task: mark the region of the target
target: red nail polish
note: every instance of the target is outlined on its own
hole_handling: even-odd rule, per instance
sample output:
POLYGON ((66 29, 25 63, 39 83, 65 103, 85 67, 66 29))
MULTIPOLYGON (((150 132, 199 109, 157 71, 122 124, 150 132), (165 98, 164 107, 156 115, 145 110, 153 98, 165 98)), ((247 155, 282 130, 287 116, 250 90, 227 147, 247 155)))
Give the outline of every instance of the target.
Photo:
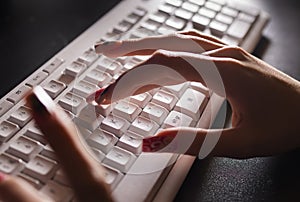
POLYGON ((143 139, 143 143, 142 148, 143 152, 155 152, 160 150, 164 148, 171 143, 175 136, 171 135, 166 135, 164 136, 156 136, 148 138, 143 139))
POLYGON ((6 176, 7 175, 1 172, 0 173, 0 183, 5 180, 6 176))

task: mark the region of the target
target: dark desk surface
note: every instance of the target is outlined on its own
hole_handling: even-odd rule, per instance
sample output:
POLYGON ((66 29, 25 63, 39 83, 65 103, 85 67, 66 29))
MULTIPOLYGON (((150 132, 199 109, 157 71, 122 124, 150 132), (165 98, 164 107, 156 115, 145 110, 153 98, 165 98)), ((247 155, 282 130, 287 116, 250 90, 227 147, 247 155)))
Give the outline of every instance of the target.
MULTIPOLYGON (((2 72, 0 76, 0 96, 4 95, 33 71, 46 61, 94 22, 105 11, 101 5, 115 3, 111 0, 96 0, 84 1, 66 0, 62 1, 58 0, 46 1, 28 0, 26 1, 0 1, 0 8, 0 59, 2 72)), ((256 158, 244 160, 236 160, 225 158, 213 158, 195 162, 187 178, 177 196, 175 201, 293 201, 299 198, 300 188, 300 151, 295 151, 280 156, 263 158, 256 158)), ((299 23, 300 15, 299 10, 300 6, 297 0, 247 0, 253 2, 259 7, 269 12, 272 18, 264 33, 263 37, 255 50, 254 54, 300 81, 300 59, 299 55, 300 33, 299 23)))

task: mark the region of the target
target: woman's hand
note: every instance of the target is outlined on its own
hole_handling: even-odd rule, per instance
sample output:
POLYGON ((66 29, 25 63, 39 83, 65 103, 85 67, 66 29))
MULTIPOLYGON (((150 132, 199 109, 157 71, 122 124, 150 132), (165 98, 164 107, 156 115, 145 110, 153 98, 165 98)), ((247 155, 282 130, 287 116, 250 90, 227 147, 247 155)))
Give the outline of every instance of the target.
MULTIPOLYGON (((222 132, 220 138, 210 156, 222 156, 238 158, 272 155, 291 150, 300 146, 300 83, 238 47, 228 46, 217 39, 194 31, 189 31, 167 36, 158 36, 141 39, 111 42, 95 45, 96 51, 110 57, 142 55, 152 55, 149 59, 123 74, 118 80, 106 88, 93 95, 99 104, 107 104, 134 94, 138 94, 160 86, 175 84, 187 81, 196 81, 201 82, 208 86, 211 90, 224 97, 228 100, 233 110, 232 128, 209 130, 201 128, 175 128, 162 130, 157 136, 148 138, 143 140, 145 145, 153 141, 161 141, 160 148, 150 148, 151 151, 157 151, 170 143, 170 139, 175 141, 182 140, 190 134, 197 134, 195 140, 185 153, 195 155, 199 153, 201 146, 206 135, 211 135, 222 132), (213 67, 217 70, 223 84, 218 81, 217 77, 208 75, 213 67), (181 138, 174 138, 178 136, 184 136, 181 138)), ((183 152, 167 146, 163 151, 176 152, 183 152)), ((149 146, 143 150, 149 152, 149 146)), ((176 146, 181 142, 175 142, 176 146)))
MULTIPOLYGON (((68 116, 60 107, 56 106, 49 96, 43 91, 40 86, 32 91, 27 97, 28 104, 31 106, 33 112, 33 116, 37 124, 56 153, 59 160, 63 168, 64 172, 72 187, 75 195, 79 201, 103 201, 107 202, 112 201, 110 194, 110 187, 105 183, 104 176, 104 169, 90 154, 84 142, 80 140, 80 136, 75 126, 68 116)), ((17 201, 28 202, 41 202, 52 201, 39 193, 30 184, 19 178, 0 173, 0 201, 9 201, 13 202, 17 201)))

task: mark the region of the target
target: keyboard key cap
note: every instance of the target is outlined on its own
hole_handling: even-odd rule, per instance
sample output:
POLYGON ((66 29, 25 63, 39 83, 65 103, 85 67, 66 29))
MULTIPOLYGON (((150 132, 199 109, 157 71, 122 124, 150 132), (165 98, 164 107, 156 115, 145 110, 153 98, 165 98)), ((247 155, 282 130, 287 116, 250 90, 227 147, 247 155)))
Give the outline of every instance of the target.
POLYGON ((132 24, 136 24, 141 18, 141 17, 133 13, 129 14, 125 19, 126 21, 132 24))
POLYGON ((94 156, 98 162, 103 162, 101 161, 105 158, 105 154, 100 150, 93 148, 91 148, 94 156))
POLYGON ((210 95, 210 92, 208 88, 203 85, 202 83, 198 82, 190 82, 190 87, 193 89, 202 93, 207 97, 211 96, 210 95))
POLYGON ((110 82, 111 82, 112 78, 112 76, 111 75, 107 73, 96 69, 92 69, 92 70, 88 72, 84 79, 85 80, 91 83, 98 85, 99 87, 103 87, 104 86, 110 82))
POLYGON ((175 105, 178 100, 178 98, 174 95, 165 91, 161 91, 161 90, 154 94, 152 101, 154 103, 162 106, 168 110, 170 111, 175 105))
POLYGON ((104 158, 103 163, 108 165, 119 170, 124 173, 126 173, 129 169, 133 163, 136 159, 136 156, 130 152, 125 150, 121 148, 116 146, 107 154, 105 160, 104 158))
POLYGON ((250 15, 249 15, 245 13, 240 12, 238 16, 238 19, 252 24, 253 23, 255 22, 256 18, 254 16, 250 15))
POLYGON ((64 61, 62 59, 56 58, 55 58, 53 62, 52 62, 43 69, 43 71, 49 74, 50 74, 56 70, 64 61))
POLYGON ((45 186, 39 191, 43 194, 44 194, 53 200, 59 202, 68 202, 72 199, 73 195, 73 192, 71 188, 61 185, 51 180, 52 181, 47 182, 45 186))
POLYGON ((21 100, 29 91, 31 88, 27 86, 23 86, 21 87, 17 90, 12 92, 7 99, 9 101, 13 103, 14 104, 15 104, 21 100))
POLYGON ((127 133, 122 136, 119 140, 118 144, 116 145, 118 146, 137 155, 141 153, 142 149, 142 141, 143 137, 129 131, 127 133))
POLYGON ((31 87, 35 86, 39 84, 46 78, 47 78, 48 74, 44 72, 40 72, 38 73, 28 81, 27 80, 26 85, 29 85, 31 87))
POLYGON ((203 6, 205 2, 205 0, 189 0, 189 2, 193 3, 199 6, 203 6))
POLYGON ((147 104, 152 98, 150 94, 147 92, 145 93, 140 94, 133 96, 132 95, 129 99, 129 101, 137 105, 142 108, 144 108, 147 104))
POLYGON ((133 24, 125 20, 122 20, 121 22, 116 25, 113 29, 114 29, 114 32, 122 34, 120 33, 122 33, 126 32, 131 29, 131 28, 133 25, 133 24))
POLYGON ((62 168, 61 168, 56 171, 56 172, 53 180, 58 183, 62 185, 70 186, 70 183, 65 174, 62 168))
POLYGON ((186 10, 190 12, 195 13, 199 10, 199 6, 196 4, 189 2, 184 2, 181 7, 186 10))
POLYGON ((83 108, 85 104, 85 100, 81 97, 74 94, 70 92, 67 93, 59 99, 58 104, 63 108, 67 110, 76 114, 83 108))
POLYGON ((24 160, 24 161, 28 161, 34 156, 42 150, 42 146, 40 143, 23 136, 20 136, 20 137, 11 143, 9 149, 8 147, 7 153, 9 153, 14 156, 16 156, 24 160))
POLYGON ((120 117, 114 116, 111 114, 110 114, 103 120, 100 126, 102 129, 110 132, 118 136, 119 137, 121 137, 123 133, 127 130, 129 126, 129 122, 124 119, 120 117))
POLYGON ((223 14, 230 16, 234 18, 237 17, 238 13, 238 11, 232 8, 227 7, 223 7, 221 11, 223 14))
POLYGON ((225 24, 215 20, 213 20, 209 25, 211 33, 216 36, 222 36, 224 34, 228 27, 229 26, 225 24))
POLYGON ((164 26, 162 26, 157 30, 158 34, 166 35, 175 33, 177 30, 174 28, 172 28, 168 26, 162 25, 164 26))
POLYGON ((112 114, 117 116, 125 118, 127 121, 131 122, 139 115, 142 110, 136 105, 127 101, 123 100, 120 100, 115 106, 112 112, 112 114))
POLYGON ((216 12, 219 12, 221 10, 222 6, 219 4, 209 1, 208 0, 205 4, 205 7, 212 10, 216 12))
POLYGON ((24 173, 32 177, 40 180, 43 182, 47 182, 47 180, 54 176, 55 172, 57 168, 57 163, 54 161, 38 155, 39 156, 37 156, 31 160, 29 162, 26 166, 23 172, 24 173))
POLYGON ((208 18, 198 14, 197 14, 193 16, 192 20, 193 26, 194 28, 199 30, 202 31, 206 29, 206 28, 209 24, 211 20, 208 18))
POLYGON ((153 21, 160 23, 164 23, 165 21, 169 16, 166 14, 162 12, 161 12, 157 11, 159 12, 154 13, 150 15, 149 14, 149 19, 151 19, 153 21))
POLYGON ((100 88, 96 86, 96 85, 83 80, 82 80, 78 82, 74 85, 72 92, 80 96, 85 98, 93 93, 98 89, 100 88))
POLYGON ((144 117, 140 116, 138 117, 137 117, 129 128, 128 130, 133 132, 141 136, 145 137, 153 135, 157 130, 159 127, 159 125, 153 121, 144 117))
POLYGON ((138 7, 134 9, 132 13, 140 17, 141 18, 147 14, 147 10, 144 9, 140 7, 138 7))
POLYGON ((3 100, 0 104, 0 116, 2 116, 4 114, 15 105, 10 102, 6 100, 3 100))
POLYGON ((47 139, 46 141, 45 137, 40 130, 35 124, 32 124, 27 130, 24 135, 41 143, 44 145, 48 144, 47 143, 47 139))
POLYGON ((203 7, 199 9, 198 13, 203 16, 208 17, 206 18, 212 19, 216 16, 216 12, 212 10, 208 9, 204 7, 203 7))
POLYGON ((66 87, 67 86, 63 83, 55 80, 52 80, 47 83, 47 84, 43 86, 44 89, 49 95, 52 99, 56 98, 66 87))
POLYGON ((186 21, 180 18, 173 16, 172 16, 164 23, 168 26, 177 30, 181 30, 185 27, 186 23, 186 21))
POLYGON ((38 190, 42 188, 43 184, 38 180, 26 175, 22 173, 19 173, 17 176, 21 178, 27 182, 31 185, 38 190))
POLYGON ((44 147, 40 154, 43 156, 53 160, 55 161, 59 160, 58 159, 55 153, 55 152, 49 144, 48 144, 45 146, 44 147))
POLYGON ((77 60, 82 63, 87 64, 85 65, 90 66, 94 61, 98 59, 99 55, 92 49, 88 49, 90 50, 85 51, 77 60))
POLYGON ((193 122, 193 119, 190 117, 186 115, 176 111, 172 111, 165 120, 163 124, 162 128, 179 127, 188 127, 192 126, 193 122))
POLYGON ((32 119, 31 111, 32 110, 26 107, 22 106, 20 107, 15 111, 11 114, 8 120, 20 126, 21 127, 22 127, 26 124, 32 119))
POLYGON ((105 169, 104 173, 105 175, 105 180, 106 182, 111 188, 113 190, 122 178, 124 175, 120 171, 110 167, 106 165, 103 165, 105 169))
POLYGON ((95 106, 91 105, 87 105, 81 110, 78 116, 74 118, 74 123, 75 121, 76 125, 79 125, 90 130, 90 131, 94 131, 100 124, 104 118, 104 117, 96 112, 95 106))
POLYGON ((22 160, 18 159, 6 154, 1 154, 0 157, 0 171, 7 174, 13 174, 13 173, 18 171, 19 170, 24 166, 24 162, 22 160))
POLYGON ((158 10, 161 12, 165 13, 169 15, 173 13, 176 8, 176 7, 173 6, 168 4, 163 4, 159 6, 158 10))
POLYGON ((185 91, 187 88, 189 84, 189 82, 185 82, 180 84, 167 86, 162 87, 162 90, 169 92, 176 95, 177 97, 181 97, 181 96, 185 91))
POLYGON ((230 45, 236 45, 236 46, 240 44, 240 40, 237 39, 233 37, 226 35, 225 34, 222 38, 222 41, 227 44, 230 45))
POLYGON ((201 112, 204 107, 205 101, 205 95, 195 90, 191 89, 187 89, 181 98, 180 98, 175 107, 175 111, 176 110, 189 116, 193 118, 193 120, 197 121, 200 117, 201 112))
POLYGON ((7 141, 20 129, 19 126, 13 123, 6 121, 4 121, 0 123, 0 142, 5 142, 7 141))
POLYGON ((73 77, 79 76, 87 67, 87 65, 83 63, 76 61, 74 62, 73 62, 68 66, 67 66, 65 70, 65 74, 69 75, 73 77))
POLYGON ((176 7, 180 7, 182 3, 182 1, 180 0, 165 0, 166 3, 176 7))
POLYGON ((175 10, 175 13, 174 13, 176 17, 178 17, 184 20, 190 20, 192 18, 193 14, 193 13, 184 9, 178 8, 180 9, 175 10))
POLYGON ((167 116, 169 112, 168 111, 168 110, 163 107, 155 104, 151 102, 146 105, 146 106, 143 110, 141 114, 141 116, 143 116, 153 121, 154 121, 160 125, 164 120, 167 116))
POLYGON ((101 71, 106 72, 113 76, 114 75, 119 72, 122 68, 122 67, 121 63, 115 60, 105 57, 103 57, 98 64, 96 68, 101 71))
POLYGON ((149 19, 149 20, 146 21, 141 24, 141 28, 142 27, 149 30, 154 32, 155 31, 156 31, 161 24, 162 23, 159 23, 155 21, 149 19))
POLYGON ((221 13, 218 13, 216 17, 216 20, 223 23, 228 25, 232 23, 233 22, 233 18, 229 16, 225 15, 221 13))
POLYGON ((105 153, 108 153, 117 142, 118 140, 118 138, 114 135, 113 134, 106 131, 100 129, 96 129, 86 140, 89 145, 90 146, 99 150, 105 153))
POLYGON ((236 19, 231 25, 227 31, 227 34, 240 40, 242 40, 246 35, 250 29, 251 26, 252 25, 247 22, 236 19))

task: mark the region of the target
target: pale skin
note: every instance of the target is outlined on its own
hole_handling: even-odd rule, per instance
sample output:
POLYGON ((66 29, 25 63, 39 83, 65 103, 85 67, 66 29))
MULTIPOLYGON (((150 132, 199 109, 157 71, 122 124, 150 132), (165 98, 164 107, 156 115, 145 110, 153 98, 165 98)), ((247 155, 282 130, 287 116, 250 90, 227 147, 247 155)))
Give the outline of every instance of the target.
MULTIPOLYGON (((299 127, 300 113, 300 82, 283 73, 240 48, 226 45, 217 39, 196 32, 195 31, 177 33, 171 36, 161 36, 129 41, 122 41, 96 45, 96 52, 112 57, 139 55, 152 55, 149 59, 133 68, 140 71, 148 64, 157 64, 168 65, 181 73, 186 80, 203 82, 202 77, 195 77, 193 71, 182 58, 190 58, 202 64, 212 62, 216 65, 223 82, 227 99, 233 109, 232 128, 221 129, 221 137, 210 155, 234 158, 244 158, 274 155, 297 149, 300 145, 299 127), (189 50, 187 46, 175 44, 182 44, 188 40, 192 40, 202 47, 199 51, 195 49, 189 50), (173 43, 160 43, 169 40, 173 43), (180 69, 184 64, 185 70, 180 69)), ((34 107, 29 94, 28 101, 33 107, 33 115, 37 123, 56 152, 79 201, 114 201, 110 194, 110 188, 105 184, 103 176, 103 169, 89 153, 77 136, 77 132, 71 120, 67 118, 58 106, 52 114, 42 113, 34 107), (69 156, 77 156, 73 159, 69 156)), ((129 76, 135 71, 129 70, 114 83, 108 87, 104 94, 96 101, 104 105, 129 96, 130 92, 141 93, 161 85, 168 85, 180 83, 182 79, 167 79, 164 75, 153 72, 148 75, 150 80, 155 76, 156 85, 148 85, 138 86, 138 78, 133 76, 136 80, 130 82, 137 82, 138 90, 134 90, 132 86, 116 85, 129 76), (119 95, 111 100, 113 93, 119 95)), ((5 201, 21 201, 26 202, 49 201, 40 197, 36 190, 19 178, 3 174, 0 178, 0 200, 5 201)), ((181 134, 198 133, 195 141, 186 153, 192 155, 198 155, 200 149, 205 136, 215 133, 217 130, 198 128, 173 128, 161 131, 158 135, 163 136, 174 136, 180 131, 185 131, 181 134)), ((219 93, 218 89, 210 89, 219 93)))

